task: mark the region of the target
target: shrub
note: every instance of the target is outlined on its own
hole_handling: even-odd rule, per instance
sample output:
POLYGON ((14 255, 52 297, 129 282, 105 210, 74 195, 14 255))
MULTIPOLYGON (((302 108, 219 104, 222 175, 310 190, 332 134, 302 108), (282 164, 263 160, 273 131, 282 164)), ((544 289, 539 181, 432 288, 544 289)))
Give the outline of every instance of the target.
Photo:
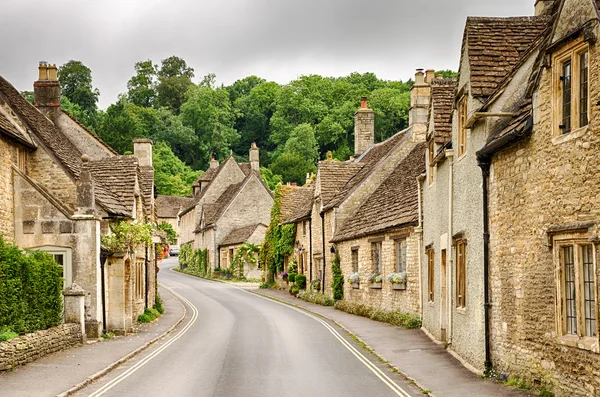
POLYGON ((160 314, 157 310, 153 308, 154 309, 145 308, 144 313, 138 316, 138 322, 141 323, 149 323, 151 322, 160 316, 160 314))
POLYGON ((295 282, 299 289, 306 289, 306 276, 301 274, 299 274, 295 276, 295 282))
POLYGON ((155 309, 159 312, 158 313, 162 314, 164 313, 164 309, 163 305, 162 300, 159 294, 157 293, 155 298, 155 302, 154 309, 155 309))
POLYGON ((313 291, 320 291, 321 287, 321 280, 319 279, 314 279, 310 284, 310 289, 313 291))
POLYGON ((340 300, 335 303, 335 308, 348 313, 364 317, 377 321, 388 323, 392 325, 398 326, 410 329, 420 328, 422 323, 420 318, 413 314, 397 311, 393 311, 374 308, 365 304, 349 302, 344 300, 340 300))
POLYGON ((8 244, 0 237, 0 329, 9 329, 18 334, 22 334, 45 329, 58 325, 62 322, 63 309, 62 305, 63 301, 62 292, 63 286, 62 267, 56 263, 49 254, 39 251, 28 251, 24 252, 14 245, 8 244))
POLYGON ((4 327, 0 328, 0 342, 6 341, 15 338, 19 336, 19 334, 11 330, 11 329, 7 327, 4 327))
POLYGON ((289 273, 288 276, 288 281, 293 283, 294 281, 295 283, 296 275, 295 273, 294 273, 289 273))
POLYGON ((344 277, 340 265, 340 257, 338 252, 336 251, 335 255, 332 261, 332 273, 333 275, 332 286, 333 297, 335 300, 339 300, 343 299, 343 292, 344 277))
POLYGON ((335 300, 328 296, 318 292, 306 291, 302 291, 296 296, 299 298, 307 302, 308 302, 325 306, 334 306, 335 300))
POLYGON ((296 284, 293 284, 290 288, 289 290, 290 294, 294 295, 295 296, 299 293, 300 289, 296 284))

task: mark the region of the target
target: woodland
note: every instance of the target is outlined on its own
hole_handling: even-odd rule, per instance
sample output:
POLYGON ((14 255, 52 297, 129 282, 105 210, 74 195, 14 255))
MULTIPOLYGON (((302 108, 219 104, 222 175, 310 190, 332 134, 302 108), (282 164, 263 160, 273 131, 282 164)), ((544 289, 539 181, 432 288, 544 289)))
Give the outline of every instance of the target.
MULTIPOLYGON (((353 153, 353 134, 354 112, 358 109, 362 95, 368 97, 369 107, 376 112, 375 139, 378 143, 407 127, 412 79, 405 82, 382 80, 372 73, 354 73, 344 77, 324 77, 317 74, 302 76, 286 84, 280 84, 255 76, 245 77, 228 86, 217 85, 214 73, 197 79, 192 68, 181 57, 171 56, 156 64, 150 59, 136 63, 124 93, 105 110, 98 109, 99 90, 93 86, 92 70, 80 61, 72 60, 59 67, 58 77, 62 88, 61 104, 63 109, 96 134, 120 154, 131 154, 133 138, 146 137, 154 141, 153 158, 156 176, 155 183, 159 194, 184 196, 191 195, 191 186, 213 157, 221 161, 232 155, 240 162, 248 161, 248 151, 253 141, 260 149, 261 174, 272 190, 280 182, 296 182, 302 185, 307 173, 315 172, 318 161, 326 158, 329 151, 335 160, 346 161, 353 153)), ((438 71, 446 77, 453 77, 455 73, 448 71, 438 71)), ((23 92, 24 96, 33 101, 33 92, 23 92)))

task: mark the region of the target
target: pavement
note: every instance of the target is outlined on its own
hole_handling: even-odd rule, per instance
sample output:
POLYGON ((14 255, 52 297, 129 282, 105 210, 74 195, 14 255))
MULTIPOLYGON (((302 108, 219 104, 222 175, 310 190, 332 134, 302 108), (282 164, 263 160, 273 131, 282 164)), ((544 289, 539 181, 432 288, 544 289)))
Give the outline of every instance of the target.
POLYGON ((412 380, 423 389, 431 391, 431 395, 438 397, 516 397, 532 396, 532 394, 518 390, 481 378, 467 369, 442 346, 434 342, 421 330, 409 330, 346 313, 335 309, 303 301, 292 296, 287 292, 279 290, 267 289, 253 291, 254 293, 273 298, 299 307, 332 320, 347 331, 354 335, 378 355, 407 378, 412 380))
POLYGON ((55 353, 44 357, 36 361, 8 372, 0 372, 0 396, 20 397, 56 396, 61 394, 77 385, 82 385, 91 381, 97 376, 112 369, 116 365, 166 336, 175 325, 182 321, 186 310, 182 304, 163 288, 158 288, 166 311, 160 318, 149 324, 142 325, 137 333, 126 336, 103 340, 55 353))

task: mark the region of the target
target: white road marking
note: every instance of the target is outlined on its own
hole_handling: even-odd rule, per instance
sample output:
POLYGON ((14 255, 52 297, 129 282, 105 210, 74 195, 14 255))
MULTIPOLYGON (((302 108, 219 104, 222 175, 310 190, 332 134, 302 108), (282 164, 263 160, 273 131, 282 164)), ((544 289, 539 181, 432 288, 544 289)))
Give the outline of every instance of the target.
POLYGON ((171 289, 172 288, 162 286, 167 289, 185 303, 192 309, 193 313, 191 320, 178 334, 158 349, 117 377, 109 382, 93 393, 88 396, 90 397, 97 397, 101 396, 131 375, 154 358, 184 335, 193 325, 198 317, 198 310, 191 302, 171 289))

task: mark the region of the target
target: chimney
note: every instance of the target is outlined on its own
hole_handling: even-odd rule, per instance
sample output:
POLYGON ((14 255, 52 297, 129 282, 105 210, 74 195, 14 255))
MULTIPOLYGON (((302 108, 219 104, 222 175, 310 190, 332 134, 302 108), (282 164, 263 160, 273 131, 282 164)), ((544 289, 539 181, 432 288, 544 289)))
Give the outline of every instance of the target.
POLYGON ((152 154, 152 148, 153 144, 151 140, 147 138, 137 138, 133 140, 134 148, 134 156, 138 158, 140 168, 141 167, 153 167, 152 154))
POLYGON ((305 186, 306 186, 310 185, 311 181, 311 175, 312 174, 308 173, 307 172, 305 182, 305 186))
POLYGON ((429 84, 434 80, 435 72, 433 69, 428 69, 426 72, 425 82, 429 84))
POLYGON ((35 106, 48 115, 53 110, 60 107, 60 84, 57 77, 57 69, 56 65, 51 65, 44 61, 40 61, 38 69, 39 73, 38 80, 34 82, 34 92, 35 106))
POLYGON ((434 70, 427 70, 427 79, 426 79, 422 69, 417 69, 415 76, 415 83, 411 89, 411 106, 409 110, 409 127, 412 127, 413 141, 424 141, 426 136, 427 128, 429 105, 431 93, 431 88, 428 82, 432 81, 435 74, 434 70))
POLYGON ((213 157, 211 157, 210 164, 210 168, 215 169, 219 167, 219 161, 217 160, 213 157))
POLYGON ((552 10, 555 0, 536 0, 535 3, 535 16, 548 15, 552 12, 552 10))
POLYGON ((249 162, 250 160, 251 169, 256 171, 260 171, 259 152, 259 150, 255 142, 253 142, 249 151, 249 162))
POLYGON ((366 152, 374 143, 375 129, 374 111, 368 108, 367 97, 361 97, 361 108, 355 112, 355 129, 354 133, 355 147, 355 155, 359 156, 366 152))
POLYGON ((79 178, 76 183, 77 203, 77 215, 95 215, 95 196, 93 183, 90 171, 89 170, 89 157, 84 154, 81 158, 82 164, 79 178))

